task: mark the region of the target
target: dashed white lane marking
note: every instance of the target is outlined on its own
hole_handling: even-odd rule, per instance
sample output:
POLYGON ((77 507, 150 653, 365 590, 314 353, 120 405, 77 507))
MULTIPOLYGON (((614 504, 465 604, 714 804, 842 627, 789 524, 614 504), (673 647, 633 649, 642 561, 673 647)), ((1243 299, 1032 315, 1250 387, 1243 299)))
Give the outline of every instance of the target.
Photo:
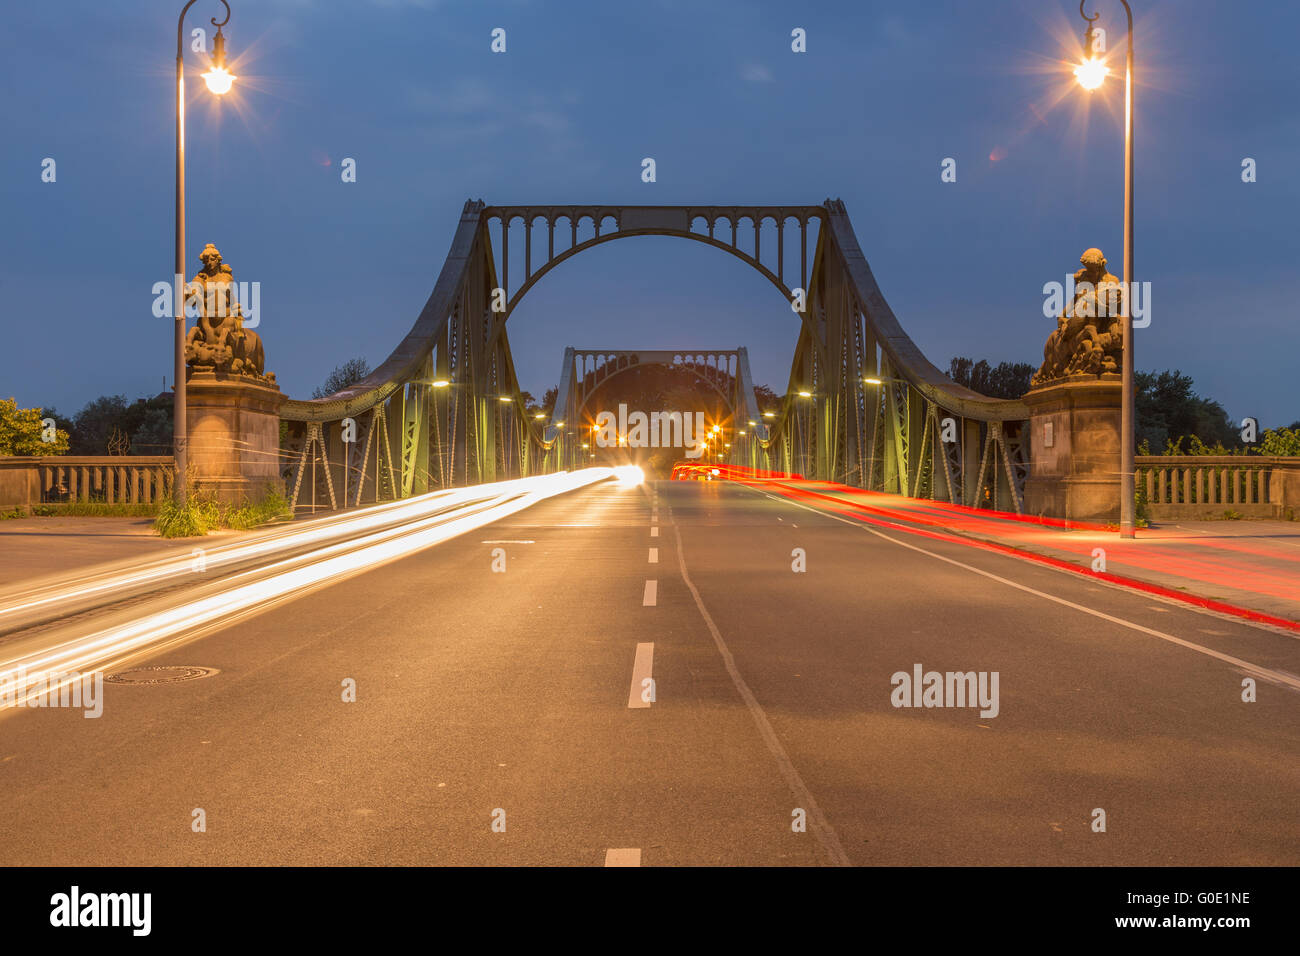
POLYGON ((650 707, 654 694, 650 692, 653 687, 652 671, 654 643, 637 643, 627 707, 634 709, 650 707))
POLYGON ((659 557, 658 548, 650 548, 648 555, 648 563, 658 563, 659 557))
POLYGON ((760 705, 740 673, 732 655, 688 574, 684 554, 678 534, 677 547, 682 578, 689 590, 723 660, 726 669, 757 727, 758 732, 773 756, 798 806, 806 808, 808 821, 814 834, 834 865, 847 866, 851 864, 837 835, 789 757, 760 705))
POLYGON ((657 605, 657 580, 652 579, 646 581, 643 597, 643 606, 652 607, 657 605))
POLYGON ((533 540, 523 540, 493 539, 480 542, 486 544, 532 544, 536 542, 533 540))
POLYGON ((656 527, 650 527, 650 537, 659 537, 659 529, 656 525, 656 527))
MULTIPOLYGON (((770 498, 858 528, 901 547, 920 553, 1016 589, 1086 614, 1174 644, 1242 669, 1276 683, 1300 690, 1300 678, 1287 672, 1271 669, 1135 623, 1036 589, 993 573, 890 536, 858 522, 763 492, 757 492, 770 498)), ((1189 606, 1186 610, 1197 610, 1189 606)))
POLYGON ((614 849, 607 849, 604 866, 609 867, 640 867, 641 852, 640 848, 624 848, 614 849))

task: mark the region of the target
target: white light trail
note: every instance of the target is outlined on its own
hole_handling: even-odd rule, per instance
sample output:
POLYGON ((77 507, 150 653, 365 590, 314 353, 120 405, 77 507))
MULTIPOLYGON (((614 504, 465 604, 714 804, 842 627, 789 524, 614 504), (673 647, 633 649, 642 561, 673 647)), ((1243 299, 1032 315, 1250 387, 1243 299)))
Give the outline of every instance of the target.
MULTIPOLYGON (((140 617, 61 641, 46 633, 9 650, 13 656, 0 663, 0 682, 14 682, 22 675, 32 675, 31 681, 50 673, 86 673, 163 641, 278 600, 376 567, 504 518, 550 497, 615 477, 612 468, 592 468, 458 489, 402 502, 396 508, 381 506, 385 511, 402 513, 406 520, 394 526, 389 520, 376 532, 370 511, 330 519, 329 527, 304 529, 306 537, 291 536, 292 544, 285 550, 294 550, 313 540, 335 538, 341 525, 352 527, 354 536, 212 584, 212 593, 196 599, 191 594, 174 598, 182 603, 156 610, 148 610, 140 617), (460 505, 448 514, 449 499, 460 505)), ((264 553, 265 542, 254 542, 255 553, 264 553)))

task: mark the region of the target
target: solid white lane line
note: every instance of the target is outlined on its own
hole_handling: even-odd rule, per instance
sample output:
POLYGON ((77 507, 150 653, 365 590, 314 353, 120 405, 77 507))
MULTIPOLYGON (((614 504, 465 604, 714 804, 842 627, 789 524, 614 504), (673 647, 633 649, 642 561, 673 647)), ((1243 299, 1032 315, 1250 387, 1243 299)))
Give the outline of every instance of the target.
POLYGON ((619 849, 606 849, 605 867, 640 867, 641 850, 637 848, 621 848, 619 849))
POLYGON ((689 576, 679 534, 676 539, 682 578, 689 590, 722 658, 727 671, 786 782, 797 805, 807 810, 807 822, 834 865, 847 866, 851 864, 837 835, 789 757, 760 705, 738 670, 733 657, 714 621, 703 603, 699 593, 689 576))
POLYGON ((658 563, 659 557, 658 548, 650 548, 648 555, 648 563, 658 563))
POLYGON ((650 537, 659 537, 659 527, 650 527, 650 537))
MULTIPOLYGON (((890 536, 866 525, 795 502, 773 496, 765 492, 758 492, 764 495, 861 529, 899 546, 931 557, 1011 587, 1087 614, 1180 646, 1254 673, 1266 679, 1300 690, 1300 678, 1286 672, 1273 670, 1174 636, 1079 604, 1006 578, 890 536)), ((1120 590, 1132 591, 1121 586, 1120 590)), ((1198 610, 1188 606, 1187 610, 1198 610)))
POLYGON ((652 579, 646 581, 643 597, 643 606, 651 607, 657 605, 657 580, 652 579))
POLYGON ((627 707, 634 709, 647 708, 651 706, 653 683, 652 675, 654 643, 637 643, 627 707))

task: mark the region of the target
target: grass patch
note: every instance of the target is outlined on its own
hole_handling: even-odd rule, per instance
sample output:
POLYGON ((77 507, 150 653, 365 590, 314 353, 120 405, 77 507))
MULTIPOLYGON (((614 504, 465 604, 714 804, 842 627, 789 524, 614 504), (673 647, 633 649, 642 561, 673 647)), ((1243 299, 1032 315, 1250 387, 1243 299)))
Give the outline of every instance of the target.
POLYGON ((1226 509, 1223 513, 1223 520, 1243 520, 1244 515, 1232 509, 1226 509))
POLYGON ((237 505, 222 505, 211 494, 200 492, 193 493, 184 507, 180 507, 170 500, 164 502, 158 511, 154 526, 156 533, 165 538, 202 536, 218 528, 245 530, 291 516, 286 498, 273 489, 266 492, 255 502, 243 501, 237 505))
POLYGON ((132 503, 110 503, 89 501, 41 504, 33 506, 31 510, 33 516, 42 517, 72 516, 79 517, 150 517, 157 514, 160 506, 156 504, 132 503))
POLYGON ((21 507, 16 507, 10 511, 0 511, 0 520, 22 519, 27 517, 25 510, 21 507))

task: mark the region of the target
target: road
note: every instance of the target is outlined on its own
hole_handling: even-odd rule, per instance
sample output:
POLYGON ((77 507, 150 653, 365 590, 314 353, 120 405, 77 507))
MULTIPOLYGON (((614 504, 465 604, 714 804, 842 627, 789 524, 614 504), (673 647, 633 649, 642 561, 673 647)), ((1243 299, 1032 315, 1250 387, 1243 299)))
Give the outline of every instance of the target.
POLYGON ((545 501, 495 524, 310 593, 148 657, 147 665, 197 665, 218 671, 205 679, 141 686, 106 684, 103 717, 89 721, 77 709, 11 710, 0 715, 0 865, 268 864, 640 865, 949 865, 953 864, 1292 865, 1299 863, 1300 647, 1295 636, 1205 613, 958 543, 874 529, 733 483, 659 482, 631 489, 607 482, 545 501), (923 670, 998 673, 997 716, 969 707, 894 707, 891 674, 923 670), (1257 701, 1242 702, 1245 677, 1257 680, 1257 701))

